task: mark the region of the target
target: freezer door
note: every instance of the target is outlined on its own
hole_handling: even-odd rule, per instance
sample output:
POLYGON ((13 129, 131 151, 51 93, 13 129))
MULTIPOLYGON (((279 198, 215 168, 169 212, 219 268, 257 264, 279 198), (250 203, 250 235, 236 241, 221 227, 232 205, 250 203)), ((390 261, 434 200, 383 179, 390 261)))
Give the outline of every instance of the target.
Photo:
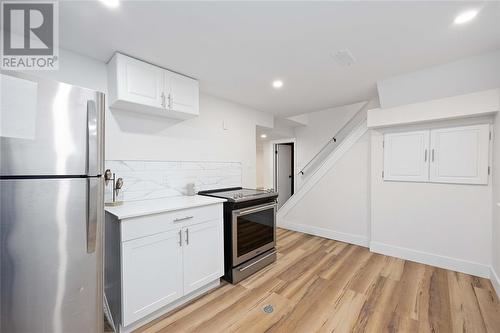
POLYGON ((87 175, 102 175, 103 163, 103 112, 104 94, 54 81, 47 80, 20 73, 0 72, 0 143, 1 149, 0 176, 87 175))
POLYGON ((103 283, 102 234, 103 207, 102 200, 103 185, 101 178, 82 179, 10 180, 0 180, 1 206, 0 232, 1 240, 1 278, 0 289, 1 305, 0 332, 19 333, 55 333, 59 332, 90 333, 103 331, 102 288, 103 283), (95 236, 95 242, 89 242, 89 237, 95 236), (95 220, 95 230, 91 227, 95 220))

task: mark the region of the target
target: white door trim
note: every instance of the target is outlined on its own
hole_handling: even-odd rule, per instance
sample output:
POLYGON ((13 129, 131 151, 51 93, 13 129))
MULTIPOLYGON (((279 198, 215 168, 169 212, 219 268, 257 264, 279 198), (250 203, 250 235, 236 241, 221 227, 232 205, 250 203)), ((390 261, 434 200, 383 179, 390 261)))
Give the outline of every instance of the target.
POLYGON ((293 186, 293 194, 295 194, 297 190, 297 157, 296 153, 297 149, 296 144, 296 139, 294 138, 287 138, 289 139, 284 139, 274 140, 270 141, 272 148, 271 152, 272 156, 273 166, 273 187, 276 191, 277 187, 277 177, 276 173, 277 169, 276 159, 276 155, 275 153, 277 144, 281 144, 292 143, 293 145, 293 163, 294 167, 293 174, 294 172, 293 179, 294 179, 293 186))

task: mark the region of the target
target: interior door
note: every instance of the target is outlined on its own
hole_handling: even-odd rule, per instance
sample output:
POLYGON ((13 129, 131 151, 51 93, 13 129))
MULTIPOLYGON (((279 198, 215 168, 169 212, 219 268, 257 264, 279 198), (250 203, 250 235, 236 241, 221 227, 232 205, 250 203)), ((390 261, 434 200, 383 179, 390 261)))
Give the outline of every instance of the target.
POLYGON ((431 130, 431 146, 430 181, 435 182, 458 183, 475 184, 487 184, 488 180, 489 138, 489 124, 480 125, 457 127, 431 130))
MULTIPOLYGON (((99 208, 95 237, 95 246, 89 252, 87 213, 88 179, 50 179, 38 180, 34 179, 0 180, 1 205, 0 209, 1 269, 0 295, 1 299, 1 332, 17 333, 36 332, 44 333, 81 332, 102 332, 103 323, 102 304, 102 221, 103 207, 99 208)), ((102 182, 98 177, 95 181, 102 188, 102 182)))
POLYGON ((163 83, 164 85, 164 76, 165 70, 160 68, 129 57, 122 57, 121 72, 124 73, 123 80, 118 84, 124 84, 124 89, 123 90, 126 96, 120 97, 124 99, 138 104, 147 105, 154 107, 164 107, 166 106, 163 83))
MULTIPOLYGON (((2 155, 0 161, 0 172, 1 176, 22 175, 82 175, 87 174, 88 126, 89 100, 99 109, 101 94, 89 90, 54 81, 42 79, 20 73, 13 73, 5 74, 3 71, 0 75, 0 147, 2 155)), ((99 131, 102 124, 99 117, 91 130, 99 131)))
POLYGON ((221 245, 223 244, 222 227, 220 220, 213 220, 213 221, 201 223, 183 228, 184 238, 183 254, 184 274, 184 294, 187 294, 203 286, 212 281, 217 279, 223 275, 223 250, 221 245))
POLYGON ((122 246, 122 289, 124 321, 123 325, 126 326, 139 319, 170 303, 183 295, 182 236, 180 228, 150 236, 124 242, 122 246))
POLYGON ((277 160, 277 179, 278 201, 278 209, 292 196, 293 192, 293 156, 292 145, 288 144, 276 144, 277 160))
POLYGON ((417 131, 397 133, 388 133, 384 135, 384 180, 411 181, 428 181, 429 177, 429 130, 417 131))
POLYGON ((187 77, 171 72, 167 74, 168 85, 170 86, 171 109, 176 111, 194 114, 198 114, 199 94, 199 87, 197 81, 187 77))

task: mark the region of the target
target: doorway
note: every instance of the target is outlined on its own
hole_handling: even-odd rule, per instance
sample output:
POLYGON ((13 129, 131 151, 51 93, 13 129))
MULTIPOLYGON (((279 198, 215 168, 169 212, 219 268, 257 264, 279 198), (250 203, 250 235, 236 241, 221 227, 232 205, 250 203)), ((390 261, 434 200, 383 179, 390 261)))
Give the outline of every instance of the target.
POLYGON ((278 210, 294 193, 295 176, 294 159, 294 142, 274 143, 274 152, 275 156, 274 161, 274 186, 278 193, 278 210))

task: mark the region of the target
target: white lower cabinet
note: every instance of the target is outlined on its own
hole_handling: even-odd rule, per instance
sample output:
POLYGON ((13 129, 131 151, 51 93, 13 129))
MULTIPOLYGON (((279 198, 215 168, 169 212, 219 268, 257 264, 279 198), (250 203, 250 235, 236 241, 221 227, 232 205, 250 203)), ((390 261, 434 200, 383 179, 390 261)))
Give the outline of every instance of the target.
POLYGON ((185 295, 197 289, 221 276, 223 271, 223 263, 220 258, 223 258, 223 249, 215 244, 222 244, 222 234, 220 231, 220 221, 210 221, 212 222, 202 223, 184 228, 183 231, 185 238, 185 242, 183 248, 184 291, 185 295))
POLYGON ((180 229, 170 231, 126 242, 122 244, 122 277, 124 326, 129 324, 155 311, 177 299, 183 295, 182 247, 180 245, 180 229))
POLYGON ((193 293, 197 290, 217 280, 223 275, 224 269, 222 203, 220 204, 216 215, 214 210, 215 206, 200 208, 181 210, 176 213, 158 214, 154 219, 149 216, 134 218, 131 222, 135 228, 143 224, 143 230, 161 230, 163 231, 146 236, 142 233, 137 232, 138 238, 132 239, 133 235, 130 231, 124 232, 128 227, 123 226, 128 221, 122 221, 121 265, 122 277, 122 325, 125 327, 193 293), (172 224, 171 220, 175 214, 184 216, 175 220, 180 222, 172 224), (203 221, 205 215, 208 220, 203 221))

